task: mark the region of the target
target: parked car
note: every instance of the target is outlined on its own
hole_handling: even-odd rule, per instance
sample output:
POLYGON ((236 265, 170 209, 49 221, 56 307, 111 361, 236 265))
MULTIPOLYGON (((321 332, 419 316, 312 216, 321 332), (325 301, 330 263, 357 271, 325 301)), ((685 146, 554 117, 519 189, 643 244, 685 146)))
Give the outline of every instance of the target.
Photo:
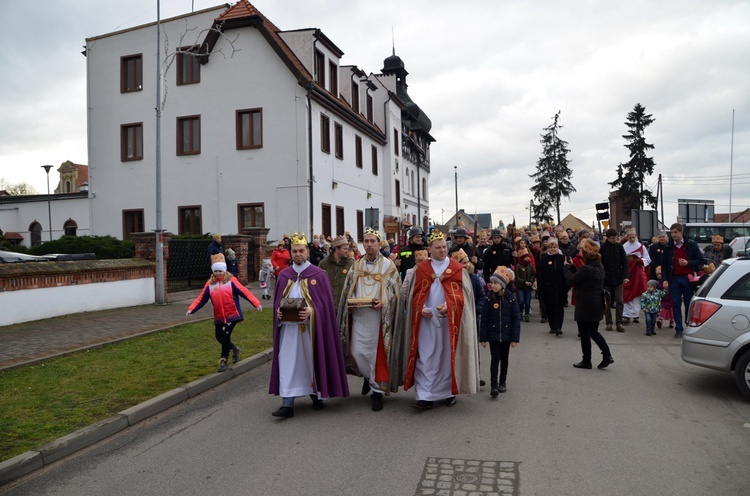
POLYGON ((685 362, 725 372, 734 372, 736 383, 742 394, 750 400, 750 256, 725 260, 708 278, 697 291, 691 301, 687 325, 683 333, 682 348, 682 358, 685 362))
POLYGON ((750 236, 742 236, 733 239, 729 244, 733 251, 733 256, 737 257, 744 256, 748 256, 748 250, 750 250, 750 236))

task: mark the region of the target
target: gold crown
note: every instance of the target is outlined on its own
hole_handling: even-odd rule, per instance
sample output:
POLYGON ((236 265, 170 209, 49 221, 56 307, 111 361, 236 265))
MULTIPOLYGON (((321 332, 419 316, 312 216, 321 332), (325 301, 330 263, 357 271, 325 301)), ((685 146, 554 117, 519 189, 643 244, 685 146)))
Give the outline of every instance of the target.
POLYGON ((445 235, 440 231, 437 229, 433 229, 428 238, 428 245, 432 244, 435 240, 441 239, 445 239, 445 235))
POLYGON ((296 232, 292 234, 291 240, 291 244, 294 245, 303 245, 307 246, 308 244, 306 237, 304 233, 299 234, 296 232))
POLYGON ((368 235, 368 234, 376 236, 379 241, 381 240, 381 236, 379 231, 376 230, 371 227, 367 227, 364 232, 364 235, 368 235))

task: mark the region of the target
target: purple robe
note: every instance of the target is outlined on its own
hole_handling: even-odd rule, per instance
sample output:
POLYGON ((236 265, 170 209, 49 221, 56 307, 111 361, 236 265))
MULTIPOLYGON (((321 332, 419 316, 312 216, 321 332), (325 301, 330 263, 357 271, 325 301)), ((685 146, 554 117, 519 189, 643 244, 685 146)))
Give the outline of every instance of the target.
MULTIPOLYGON (((300 274, 300 281, 307 279, 307 286, 311 300, 306 303, 315 311, 315 329, 310 330, 314 336, 313 349, 314 370, 316 391, 324 398, 349 396, 349 391, 341 343, 334 306, 331 286, 326 272, 312 264, 300 274)), ((274 312, 273 359, 269 390, 269 394, 279 395, 279 340, 280 328, 277 319, 278 306, 283 297, 283 293, 289 281, 297 280, 297 274, 291 266, 282 270, 279 274, 274 295, 274 312)))

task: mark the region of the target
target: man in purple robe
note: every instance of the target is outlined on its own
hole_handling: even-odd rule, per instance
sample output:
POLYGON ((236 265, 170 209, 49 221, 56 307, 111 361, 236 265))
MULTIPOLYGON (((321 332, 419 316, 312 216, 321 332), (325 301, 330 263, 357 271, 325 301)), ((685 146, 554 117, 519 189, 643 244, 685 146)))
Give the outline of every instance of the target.
POLYGON ((313 409, 319 410, 324 408, 323 398, 349 396, 348 384, 330 283, 326 272, 308 262, 308 245, 304 235, 299 236, 295 233, 291 240, 292 266, 283 269, 279 274, 274 296, 274 319, 273 358, 269 394, 282 396, 282 406, 271 415, 286 419, 294 415, 294 398, 309 395, 313 402, 313 409), (305 307, 299 312, 298 320, 284 320, 279 306, 285 298, 302 298, 305 307))

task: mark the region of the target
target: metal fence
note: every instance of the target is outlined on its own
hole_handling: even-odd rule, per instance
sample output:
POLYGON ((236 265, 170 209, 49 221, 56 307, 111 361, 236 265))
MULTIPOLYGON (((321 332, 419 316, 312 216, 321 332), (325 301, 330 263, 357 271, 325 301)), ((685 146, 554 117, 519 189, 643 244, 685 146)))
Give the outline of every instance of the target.
POLYGON ((212 239, 172 239, 169 243, 169 257, 167 263, 167 289, 170 293, 202 287, 211 275, 211 267, 208 255, 208 247, 212 239))

